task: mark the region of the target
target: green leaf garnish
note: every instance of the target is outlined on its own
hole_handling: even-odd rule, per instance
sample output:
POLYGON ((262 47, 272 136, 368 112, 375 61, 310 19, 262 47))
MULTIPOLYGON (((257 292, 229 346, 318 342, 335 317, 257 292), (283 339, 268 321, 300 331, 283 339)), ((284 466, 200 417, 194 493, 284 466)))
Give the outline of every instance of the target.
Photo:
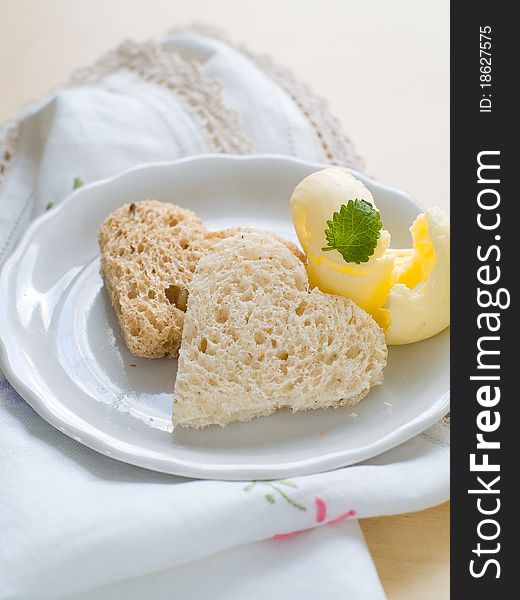
POLYGON ((379 213, 371 204, 363 200, 348 200, 347 205, 342 205, 339 212, 334 213, 332 219, 327 221, 328 228, 324 231, 328 243, 327 247, 322 248, 323 251, 337 250, 347 263, 356 263, 367 262, 374 252, 379 238, 382 225, 379 213))
POLYGON ((73 190, 75 190, 83 186, 84 184, 84 183, 80 177, 78 176, 74 178, 73 183, 73 190))
POLYGON ((48 202, 48 203, 45 210, 47 211, 53 208, 54 207, 54 203, 52 202, 48 202))

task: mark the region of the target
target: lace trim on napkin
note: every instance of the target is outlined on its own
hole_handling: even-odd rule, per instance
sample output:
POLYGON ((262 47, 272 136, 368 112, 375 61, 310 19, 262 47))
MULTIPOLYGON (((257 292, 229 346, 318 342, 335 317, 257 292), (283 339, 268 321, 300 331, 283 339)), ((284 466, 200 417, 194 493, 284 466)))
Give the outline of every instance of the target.
POLYGON ((364 161, 356 152, 351 141, 344 133, 338 119, 331 113, 325 100, 314 94, 308 85, 297 78, 290 69, 276 63, 269 55, 252 53, 244 44, 231 42, 225 32, 203 23, 194 23, 186 27, 172 28, 170 33, 192 33, 214 38, 237 50, 251 61, 286 92, 298 106, 310 124, 325 155, 326 159, 329 163, 352 167, 358 170, 364 170, 364 161))
POLYGON ((166 87, 176 94, 201 125, 216 152, 245 154, 251 151, 251 143, 242 132, 238 114, 226 106, 222 98, 222 89, 220 83, 206 76, 197 62, 184 59, 179 54, 161 49, 159 45, 152 41, 139 44, 131 41, 126 41, 114 50, 107 52, 92 66, 78 70, 72 76, 70 85, 93 83, 120 69, 127 69, 146 81, 166 87))
MULTIPOLYGON (((70 87, 98 82, 105 76, 122 69, 126 69, 146 81, 168 88, 176 95, 200 124, 215 152, 245 154, 252 152, 252 143, 242 131, 239 115, 224 103, 221 84, 205 75, 197 61, 183 59, 178 53, 164 50, 153 41, 142 43, 126 41, 114 50, 107 52, 93 65, 76 70, 67 82, 52 89, 49 95, 70 87)), ((14 155, 20 122, 38 105, 38 101, 29 103, 18 115, 16 119, 0 126, 0 187, 14 155)))
POLYGON ((309 86, 305 83, 297 79, 289 69, 274 62, 269 55, 257 55, 250 53, 241 47, 241 51, 245 54, 289 95, 298 106, 310 124, 324 152, 326 159, 329 163, 352 167, 360 171, 364 170, 364 163, 360 156, 356 153, 352 143, 342 130, 340 122, 330 111, 325 100, 318 96, 314 95, 309 86))
MULTIPOLYGON (((242 131, 238 114, 223 102, 221 84, 205 75, 200 65, 195 60, 186 60, 177 53, 163 50, 156 42, 137 43, 126 41, 117 48, 104 54, 94 65, 77 70, 66 83, 55 88, 52 93, 71 86, 93 83, 120 69, 127 69, 146 81, 167 87, 177 95, 199 122, 216 152, 246 154, 252 151, 251 142, 242 131)), ((275 63, 268 55, 257 55, 243 45, 230 42, 224 33, 204 24, 193 25, 172 30, 176 32, 192 32, 213 37, 235 48, 247 57, 287 92, 308 120, 322 148, 328 162, 363 170, 363 161, 356 153, 351 142, 343 132, 340 123, 332 114, 323 99, 313 94, 308 85, 298 80, 290 70, 275 63)), ((0 185, 14 153, 18 127, 16 122, 0 130, 0 185)), ((30 105, 18 116, 18 123, 28 112, 30 105)))

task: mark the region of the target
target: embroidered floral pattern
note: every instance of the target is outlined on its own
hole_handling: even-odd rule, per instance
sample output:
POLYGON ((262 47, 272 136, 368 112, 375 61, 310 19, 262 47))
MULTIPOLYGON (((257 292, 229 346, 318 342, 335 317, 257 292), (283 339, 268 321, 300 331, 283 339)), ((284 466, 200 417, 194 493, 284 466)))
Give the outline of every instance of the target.
MULTIPOLYGON (((249 492, 258 487, 263 487, 269 490, 264 496, 267 502, 271 504, 275 504, 279 496, 290 505, 302 511, 307 511, 307 507, 290 497, 284 488, 298 489, 297 484, 290 480, 277 480, 275 481, 253 481, 247 484, 242 491, 249 492)), ((314 501, 315 514, 314 521, 317 524, 321 524, 334 525, 355 516, 357 511, 350 509, 342 513, 337 516, 327 520, 328 514, 328 508, 324 499, 320 497, 316 497, 314 501)), ((300 529, 272 535, 274 540, 280 540, 294 537, 300 533, 307 530, 312 529, 314 525, 300 529)))
POLYGON ((257 486, 267 487, 270 491, 265 494, 265 499, 271 504, 276 504, 276 497, 279 496, 289 504, 295 508, 302 511, 306 511, 307 508, 289 496, 288 492, 281 487, 296 489, 298 487, 294 482, 287 480, 278 480, 276 481, 254 481, 248 484, 244 489, 244 491, 248 492, 252 490, 257 486))
POLYGON ((322 499, 318 497, 315 499, 316 515, 316 522, 320 523, 324 521, 326 519, 327 509, 326 504, 323 499, 322 499))
MULTIPOLYGON (((327 506, 325 501, 319 497, 315 497, 315 523, 319 524, 324 522, 328 525, 334 525, 356 515, 356 511, 351 509, 327 521, 326 522, 327 514, 327 506)), ((299 530, 295 530, 284 533, 272 535, 274 540, 281 540, 293 537, 304 531, 306 531, 314 527, 309 527, 299 530)))
POLYGON ((24 405, 26 404, 23 399, 10 384, 9 382, 0 375, 0 398, 4 399, 7 404, 12 406, 17 405, 24 405))

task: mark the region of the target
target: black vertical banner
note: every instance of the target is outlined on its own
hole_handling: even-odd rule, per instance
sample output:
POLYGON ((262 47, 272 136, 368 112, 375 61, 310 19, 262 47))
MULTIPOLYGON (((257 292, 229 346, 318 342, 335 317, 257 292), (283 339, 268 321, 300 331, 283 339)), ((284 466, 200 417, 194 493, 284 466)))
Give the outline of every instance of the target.
POLYGON ((515 311, 518 302, 511 287, 520 271, 520 212, 518 208, 520 197, 520 150, 518 109, 514 110, 519 38, 511 3, 480 1, 452 3, 451 36, 451 169, 452 283, 451 371, 452 375, 451 452, 452 497, 451 512, 451 598, 496 599, 517 597, 514 578, 520 571, 512 562, 516 557, 513 530, 518 530, 513 512, 520 504, 513 489, 518 470, 515 464, 519 454, 520 432, 517 416, 520 399, 518 379, 514 373, 520 373, 520 324, 515 311))

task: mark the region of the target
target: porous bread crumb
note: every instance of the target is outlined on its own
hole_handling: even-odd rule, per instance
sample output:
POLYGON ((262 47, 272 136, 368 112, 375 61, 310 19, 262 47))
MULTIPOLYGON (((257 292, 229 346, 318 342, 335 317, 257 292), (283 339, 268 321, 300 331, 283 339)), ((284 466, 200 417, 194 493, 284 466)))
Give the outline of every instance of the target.
POLYGON ((310 290, 305 266, 283 243, 267 234, 242 232, 219 243, 198 262, 191 285, 177 372, 173 420, 176 425, 199 428, 214 424, 223 425, 269 414, 282 407, 290 407, 293 411, 354 405, 366 395, 371 387, 382 382, 387 353, 383 332, 370 315, 346 298, 325 294, 317 289, 310 290))
POLYGON ((100 227, 99 240, 103 276, 113 306, 117 314, 123 337, 130 351, 137 356, 155 358, 166 356, 173 357, 178 351, 187 300, 187 288, 201 254, 200 245, 206 239, 207 231, 201 220, 192 212, 174 205, 152 200, 145 200, 140 202, 125 204, 110 214, 100 227))
MULTIPOLYGON (((155 200, 145 200, 124 205, 112 212, 101 225, 99 232, 102 271, 107 290, 118 318, 123 337, 128 348, 134 355, 147 358, 175 357, 178 353, 188 296, 188 289, 198 260, 205 253, 209 252, 214 244, 227 236, 233 235, 248 228, 236 228, 214 232, 208 231, 201 220, 191 211, 172 204, 155 200)), ((284 240, 285 244, 304 261, 303 255, 293 243, 284 240)))

